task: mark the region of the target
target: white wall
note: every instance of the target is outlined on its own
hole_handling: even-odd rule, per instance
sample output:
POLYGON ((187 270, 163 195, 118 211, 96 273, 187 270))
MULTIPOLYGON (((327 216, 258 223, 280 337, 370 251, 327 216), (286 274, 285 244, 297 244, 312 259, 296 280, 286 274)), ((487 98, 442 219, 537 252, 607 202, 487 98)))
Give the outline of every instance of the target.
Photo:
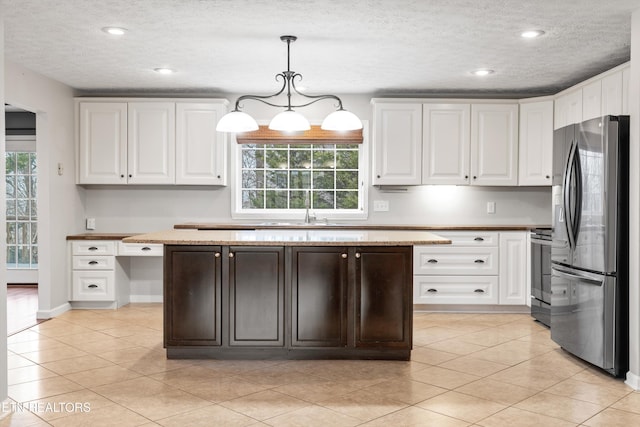
POLYGON ((640 391, 640 314, 638 309, 640 305, 640 8, 632 14, 630 87, 629 92, 630 136, 630 194, 629 267, 629 371, 627 375, 627 384, 640 391))
POLYGON ((38 74, 5 59, 5 102, 36 113, 36 125, 37 131, 36 144, 38 167, 38 228, 39 270, 39 318, 50 318, 68 309, 68 289, 66 249, 66 236, 83 230, 84 208, 82 202, 83 190, 75 185, 74 172, 74 139, 73 90, 67 86, 38 74), (58 174, 58 163, 63 165, 64 171, 62 175, 58 174))
MULTIPOLYGON (((550 224, 550 189, 530 187, 478 187, 422 186, 409 188, 404 192, 387 192, 373 187, 369 189, 369 214, 368 223, 391 224, 450 224, 454 225, 483 224, 550 224), (372 200, 389 200, 390 212, 372 212, 372 200), (492 215, 486 214, 487 201, 496 201, 496 213, 492 215)), ((86 187, 86 215, 96 218, 97 231, 113 231, 142 232, 173 227, 176 223, 194 221, 231 222, 231 188, 197 187, 127 187, 86 187)), ((343 96, 344 107, 355 113, 362 119, 371 122, 372 108, 370 104, 371 96, 343 96)), ((259 120, 269 120, 277 110, 252 101, 245 101, 244 110, 259 120)), ((333 103, 325 101, 300 110, 311 120, 319 121, 332 110, 333 103)), ((230 96, 229 100, 234 103, 237 96, 230 96)), ((236 172, 229 167, 230 175, 236 172)), ((228 162, 232 156, 230 149, 228 162)))
MULTIPOLYGON (((0 313, 4 313, 0 317, 0 403, 8 398, 7 354, 7 325, 6 308, 7 304, 6 295, 6 256, 5 245, 3 244, 0 251, 0 275, 1 279, 0 284, 0 313)), ((5 126, 4 109, 4 27, 2 12, 0 9, 0 128, 4 129, 5 126)), ((5 196, 6 197, 5 167, 2 167, 0 174, 1 179, 0 188, 0 206, 6 206, 5 196)), ((4 131, 0 135, 0 157, 4 159, 5 145, 4 131)), ((6 242, 6 227, 2 226, 0 230, 0 242, 6 242)), ((3 225, 6 221, 6 209, 0 209, 0 219, 3 225)))

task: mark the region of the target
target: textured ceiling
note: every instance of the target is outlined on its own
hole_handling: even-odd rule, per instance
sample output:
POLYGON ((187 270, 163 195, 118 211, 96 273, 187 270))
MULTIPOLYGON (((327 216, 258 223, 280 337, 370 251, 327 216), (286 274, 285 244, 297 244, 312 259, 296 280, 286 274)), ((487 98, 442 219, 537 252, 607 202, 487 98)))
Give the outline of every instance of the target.
POLYGON ((299 38, 291 47, 291 68, 302 74, 309 93, 367 93, 375 96, 421 94, 490 94, 510 96, 554 93, 630 59, 630 11, 640 7, 638 0, 260 0, 0 0, 5 19, 5 52, 7 59, 80 90, 91 92, 134 92, 271 93, 280 88, 273 76, 286 69, 286 46, 278 36, 291 33, 299 38), (130 31, 119 39, 100 31, 104 26, 122 26, 130 31), (539 39, 525 40, 518 35, 526 29, 542 29, 547 33, 539 39), (495 73, 482 79, 468 73, 478 68, 491 68, 495 73), (157 67, 170 67, 178 72, 167 77, 152 71, 157 67))

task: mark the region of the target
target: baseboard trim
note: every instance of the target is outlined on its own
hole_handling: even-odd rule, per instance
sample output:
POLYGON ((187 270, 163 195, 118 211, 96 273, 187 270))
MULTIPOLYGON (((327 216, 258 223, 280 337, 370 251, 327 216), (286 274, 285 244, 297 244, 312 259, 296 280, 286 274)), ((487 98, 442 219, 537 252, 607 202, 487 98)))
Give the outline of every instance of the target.
POLYGON ((36 319, 50 319, 60 315, 67 311, 71 310, 71 306, 68 302, 61 305, 50 310, 38 310, 36 314, 36 319))
POLYGON ((637 375, 629 371, 628 373, 627 371, 625 383, 626 384, 632 388, 637 391, 640 390, 640 376, 637 375))
POLYGON ((162 303, 163 301, 163 296, 161 295, 130 295, 130 302, 133 303, 162 303))

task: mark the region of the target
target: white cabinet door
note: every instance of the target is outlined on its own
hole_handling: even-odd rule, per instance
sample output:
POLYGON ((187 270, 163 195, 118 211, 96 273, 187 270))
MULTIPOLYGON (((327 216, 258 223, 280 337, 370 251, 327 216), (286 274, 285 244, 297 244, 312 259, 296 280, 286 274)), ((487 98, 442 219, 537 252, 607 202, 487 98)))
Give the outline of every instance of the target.
POLYGON ((79 124, 78 163, 77 184, 126 184, 127 160, 127 103, 121 102, 79 102, 79 124))
POLYGON ((175 102, 130 102, 128 106, 128 184, 173 184, 175 180, 175 102))
POLYGON ((601 111, 601 115, 618 115, 622 114, 623 94, 623 82, 622 71, 619 71, 602 79, 601 85, 602 94, 601 111))
POLYGON ((527 301, 527 266, 528 262, 527 251, 527 232, 500 232, 499 269, 499 304, 514 305, 525 305, 527 301))
POLYGON ((422 184, 440 184, 463 185, 469 183, 470 125, 470 104, 423 104, 423 130, 422 167, 422 184))
POLYGON ((498 185, 502 186, 517 185, 518 181, 517 169, 518 155, 518 104, 472 104, 471 112, 471 185, 498 185))
POLYGON ((374 160, 373 185, 419 185, 421 181, 422 115, 422 103, 375 103, 373 107, 374 113, 374 132, 373 136, 374 160))
POLYGON ((226 106, 221 103, 185 103, 177 102, 176 107, 176 184, 195 185, 226 185, 226 155, 227 143, 226 134, 216 131, 216 124, 226 111, 226 106))
POLYGON ((518 170, 520 186, 551 186, 553 141, 553 101, 543 101, 539 102, 520 104, 519 166, 518 170))
POLYGON ((582 88, 582 98, 583 102, 582 109, 582 120, 587 120, 599 117, 602 115, 602 80, 598 80, 587 85, 582 88))
POLYGON ((626 68, 622 70, 622 114, 629 115, 629 88, 630 68, 626 68))
POLYGON ((558 129, 568 125, 582 122, 582 115, 583 111, 582 104, 582 89, 577 90, 561 96, 555 100, 554 111, 554 129, 558 129))

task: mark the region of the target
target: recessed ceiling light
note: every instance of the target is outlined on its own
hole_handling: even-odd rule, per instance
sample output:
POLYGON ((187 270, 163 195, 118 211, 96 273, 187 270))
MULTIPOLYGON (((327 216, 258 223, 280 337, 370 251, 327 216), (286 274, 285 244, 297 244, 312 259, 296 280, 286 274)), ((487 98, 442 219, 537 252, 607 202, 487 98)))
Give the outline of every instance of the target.
POLYGON ((521 33, 521 37, 524 38, 536 38, 541 36, 546 33, 545 32, 541 30, 529 30, 521 33))
POLYGON ((479 69, 472 72, 472 74, 476 76, 486 76, 494 73, 494 70, 486 69, 479 69))
POLYGON ((154 71, 160 74, 164 74, 167 75, 175 73, 175 70, 168 68, 154 68, 154 71))
POLYGON ((127 31, 127 29, 119 27, 105 27, 101 30, 108 34, 113 35, 119 36, 124 35, 127 31))

